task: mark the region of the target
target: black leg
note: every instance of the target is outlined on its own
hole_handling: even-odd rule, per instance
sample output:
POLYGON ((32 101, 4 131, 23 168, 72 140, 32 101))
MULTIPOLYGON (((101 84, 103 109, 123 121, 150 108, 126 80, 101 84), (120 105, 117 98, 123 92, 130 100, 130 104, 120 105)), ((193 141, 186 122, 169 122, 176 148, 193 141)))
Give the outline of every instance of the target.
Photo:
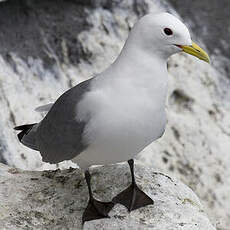
POLYGON ((83 214, 82 219, 82 221, 83 225, 85 221, 87 221, 104 218, 109 218, 108 214, 113 207, 114 205, 114 203, 110 202, 103 202, 96 200, 93 196, 91 188, 91 182, 90 184, 91 178, 91 176, 88 170, 85 173, 85 177, 88 188, 89 195, 89 199, 88 204, 83 214))
POLYGON ((114 197, 112 201, 116 204, 117 203, 119 203, 123 205, 130 211, 137 209, 144 206, 154 204, 154 201, 147 195, 141 190, 140 190, 135 181, 134 170, 134 160, 132 159, 128 161, 130 168, 132 178, 132 182, 130 186, 115 197, 114 197))

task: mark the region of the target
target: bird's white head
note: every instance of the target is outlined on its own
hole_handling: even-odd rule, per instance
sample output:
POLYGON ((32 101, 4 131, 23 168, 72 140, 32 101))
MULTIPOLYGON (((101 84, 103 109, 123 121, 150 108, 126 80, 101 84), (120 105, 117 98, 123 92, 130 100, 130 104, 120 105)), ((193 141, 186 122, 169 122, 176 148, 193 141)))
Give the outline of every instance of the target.
POLYGON ((193 42, 192 42, 190 34, 188 28, 179 19, 172 15, 168 13, 161 13, 157 14, 150 14, 146 15, 139 20, 135 25, 131 32, 131 40, 132 36, 136 42, 143 49, 147 52, 151 52, 152 54, 156 54, 158 57, 161 56, 166 59, 173 54, 183 51, 197 57, 198 58, 207 62, 209 62, 209 58, 206 52, 193 42))

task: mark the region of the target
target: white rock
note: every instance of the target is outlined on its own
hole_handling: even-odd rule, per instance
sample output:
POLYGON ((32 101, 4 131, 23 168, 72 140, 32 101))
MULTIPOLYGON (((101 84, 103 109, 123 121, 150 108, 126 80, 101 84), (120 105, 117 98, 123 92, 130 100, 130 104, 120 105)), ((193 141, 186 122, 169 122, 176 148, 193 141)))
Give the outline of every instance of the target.
MULTIPOLYGON (((23 171, 5 166, 0 165, 0 219, 1 229, 7 230, 18 229, 71 229, 81 229, 81 216, 87 204, 88 194, 87 187, 81 171, 75 170, 34 172, 30 171, 23 171)), ((150 205, 134 211, 130 213, 127 212, 126 208, 120 205, 116 205, 110 213, 111 218, 86 222, 83 229, 94 230, 92 229, 105 230, 130 229, 179 230, 201 230, 199 229, 211 230, 215 229, 208 219, 198 198, 191 189, 182 183, 163 174, 157 173, 152 169, 142 165, 137 161, 135 165, 135 171, 137 182, 140 186, 154 201, 154 205, 150 205)), ((121 164, 104 167, 96 167, 91 170, 92 174, 92 187, 96 198, 109 201, 114 196, 127 187, 131 181, 128 164, 121 164)))

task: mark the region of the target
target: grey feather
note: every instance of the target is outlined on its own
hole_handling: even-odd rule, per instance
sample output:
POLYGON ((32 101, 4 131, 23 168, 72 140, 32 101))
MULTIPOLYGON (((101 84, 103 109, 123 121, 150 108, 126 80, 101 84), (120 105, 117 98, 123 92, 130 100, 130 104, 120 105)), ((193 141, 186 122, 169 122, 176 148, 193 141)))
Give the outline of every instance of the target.
POLYGON ((35 109, 36 112, 48 112, 51 108, 53 105, 53 103, 48 103, 50 104, 43 105, 36 108, 35 109))
POLYGON ((51 163, 57 163, 65 160, 69 160, 73 158, 79 154, 87 147, 83 140, 82 136, 86 123, 77 121, 77 105, 82 98, 84 94, 89 90, 91 80, 87 80, 72 88, 64 93, 54 104, 44 119, 40 123, 37 129, 36 136, 37 145, 41 154, 43 161, 51 163))

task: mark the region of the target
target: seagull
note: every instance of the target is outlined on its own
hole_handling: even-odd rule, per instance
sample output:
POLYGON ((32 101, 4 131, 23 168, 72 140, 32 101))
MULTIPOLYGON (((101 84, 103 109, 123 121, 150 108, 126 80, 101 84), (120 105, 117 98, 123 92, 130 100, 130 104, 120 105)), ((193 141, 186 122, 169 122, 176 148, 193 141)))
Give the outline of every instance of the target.
POLYGON ((209 63, 210 59, 207 53, 192 41, 188 28, 176 17, 168 13, 151 14, 142 17, 132 28, 121 52, 116 60, 106 69, 92 78, 83 82, 68 90, 59 97, 54 104, 50 104, 40 107, 41 111, 47 111, 46 117, 38 123, 23 125, 14 128, 20 131, 18 135, 19 141, 26 146, 40 152, 43 162, 57 163, 67 160, 71 160, 77 163, 84 172, 89 194, 88 204, 82 216, 82 222, 109 217, 108 214, 115 204, 119 203, 123 205, 130 211, 155 203, 152 199, 139 188, 135 180, 134 171, 134 157, 148 145, 162 136, 165 130, 166 120, 165 103, 166 105, 168 75, 167 68, 167 58, 176 53, 185 52, 209 63), (113 198, 111 202, 102 202, 94 198, 91 188, 91 178, 89 168, 93 165, 106 165, 124 161, 128 161, 132 178, 130 186, 113 198))

